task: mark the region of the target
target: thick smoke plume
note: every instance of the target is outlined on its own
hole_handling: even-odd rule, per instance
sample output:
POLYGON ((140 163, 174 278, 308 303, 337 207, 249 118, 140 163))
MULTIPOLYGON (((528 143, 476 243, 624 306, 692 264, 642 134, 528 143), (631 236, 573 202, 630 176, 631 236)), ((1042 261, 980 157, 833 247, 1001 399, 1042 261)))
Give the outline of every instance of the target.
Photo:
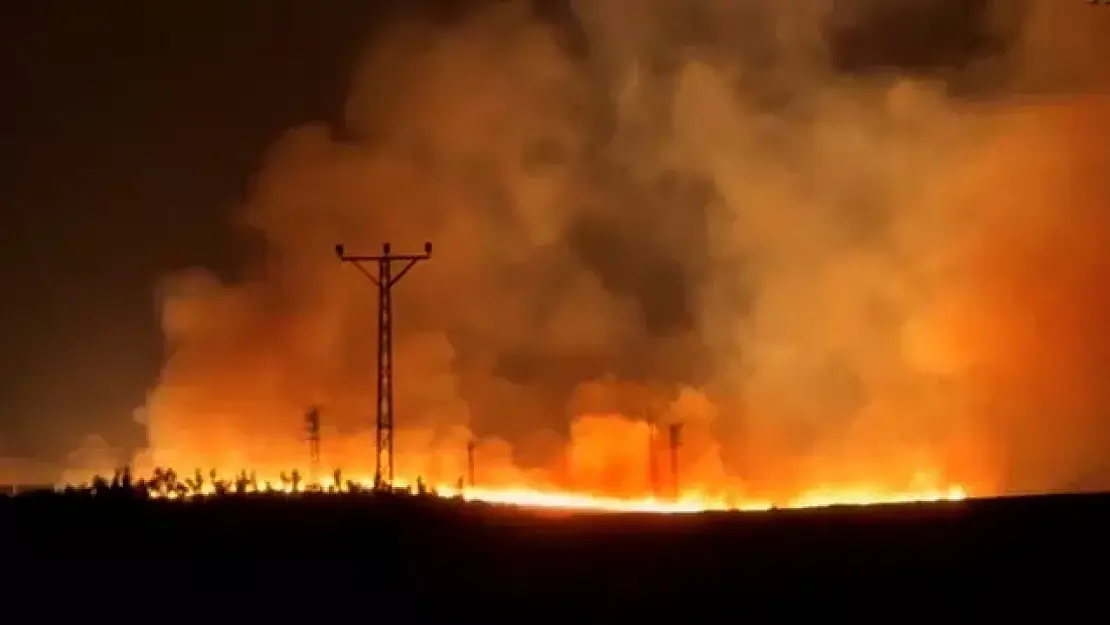
POLYGON ((931 77, 890 69, 850 73, 838 68, 830 30, 865 22, 877 3, 684 0, 590 0, 561 13, 515 2, 485 3, 446 22, 406 13, 368 44, 352 82, 344 129, 319 124, 293 129, 273 146, 237 219, 265 236, 266 252, 239 283, 227 284, 200 269, 167 280, 160 295, 169 357, 143 412, 151 445, 138 464, 272 471, 307 465, 302 418, 308 405, 322 406, 324 464, 367 475, 372 467, 376 292, 366 280, 334 258, 333 244, 374 254, 386 240, 401 252, 434 240, 436 256, 410 273, 395 291, 398 474, 451 483, 465 473, 466 441, 477 438, 478 479, 488 485, 533 484, 626 495, 647 492, 648 422, 686 424, 680 467, 686 486, 708 492, 779 498, 816 487, 909 489, 926 483, 959 482, 978 492, 1108 486, 1110 471, 1100 453, 1110 437, 1110 332, 1107 328, 1110 226, 1110 100, 1094 94, 1105 85, 1107 16, 1081 2, 999 3, 996 26, 1021 24, 1008 46, 931 77))

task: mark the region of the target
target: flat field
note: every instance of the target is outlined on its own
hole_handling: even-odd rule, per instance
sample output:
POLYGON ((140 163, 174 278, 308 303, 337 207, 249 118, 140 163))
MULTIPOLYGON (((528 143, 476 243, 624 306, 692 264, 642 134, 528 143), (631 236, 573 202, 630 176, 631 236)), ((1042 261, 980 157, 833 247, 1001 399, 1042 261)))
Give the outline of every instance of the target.
MULTIPOLYGON (((909 609, 911 619, 958 614, 957 622, 994 622, 1004 614, 1021 615, 1027 602, 1065 596, 1070 610, 1106 592, 1110 495, 1041 496, 944 503, 749 513, 713 513, 674 515, 569 513, 525 510, 424 497, 381 495, 265 495, 210 497, 186 502, 142 499, 127 495, 31 494, 0 499, 0 523, 6 540, 5 567, 20 572, 8 587, 46 585, 78 572, 89 585, 126 583, 136 590, 150 586, 195 597, 207 594, 316 596, 341 594, 359 598, 425 598, 405 605, 407 610, 452 611, 478 609, 511 616, 509 605, 598 616, 686 614, 689 622, 704 622, 693 614, 775 621, 821 609, 823 614, 909 609)), ((472 620, 454 612, 451 620, 472 620)))

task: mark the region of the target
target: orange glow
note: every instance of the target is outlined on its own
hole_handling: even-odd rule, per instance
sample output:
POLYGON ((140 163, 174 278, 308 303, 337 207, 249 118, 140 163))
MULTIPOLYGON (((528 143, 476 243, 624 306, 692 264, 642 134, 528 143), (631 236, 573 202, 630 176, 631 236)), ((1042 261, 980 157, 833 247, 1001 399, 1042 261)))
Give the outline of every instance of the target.
MULTIPOLYGON (((392 365, 397 416, 395 474, 451 497, 474 461, 475 488, 463 489, 462 498, 550 509, 673 512, 941 500, 1110 486, 1106 447, 1110 365, 1109 234, 1110 98, 1105 93, 1105 30, 1080 4, 1045 0, 1031 15, 1012 68, 1013 93, 965 100, 941 84, 896 75, 845 81, 808 57, 817 46, 782 41, 785 65, 769 74, 774 99, 735 77, 754 75, 735 49, 714 50, 717 34, 663 81, 646 72, 673 39, 646 2, 639 17, 609 1, 582 3, 605 70, 579 75, 583 64, 517 3, 506 3, 446 28, 385 29, 359 65, 345 121, 379 140, 354 146, 321 124, 292 129, 268 153, 237 220, 262 233, 267 249, 232 280, 198 268, 171 277, 159 288, 167 361, 140 414, 149 448, 133 460, 136 474, 216 468, 225 478, 253 468, 265 483, 308 463, 304 416, 308 406, 320 407, 321 478, 336 468, 357 484, 373 473, 377 290, 333 257, 334 243, 373 252, 386 240, 403 252, 435 240, 438 256, 408 277, 398 293, 392 365), (683 427, 677 456, 655 436, 676 423, 683 427), (787 92, 800 105, 780 117, 763 105, 787 92), (596 124, 593 102, 613 103, 596 124)), ((120 461, 115 450, 86 449, 67 481, 79 481, 120 461)))
MULTIPOLYGON (((692 491, 682 492, 678 498, 650 497, 621 497, 566 491, 547 490, 524 487, 492 488, 476 487, 459 490, 457 486, 435 485, 429 489, 437 495, 446 498, 460 497, 464 500, 539 509, 624 513, 693 513, 707 511, 764 511, 776 508, 811 508, 841 505, 867 505, 921 502, 957 502, 966 499, 967 494, 963 487, 925 488, 901 492, 862 487, 840 489, 821 487, 805 491, 780 503, 736 497, 711 497, 692 491)), ((255 484, 246 488, 246 492, 283 492, 287 493, 315 491, 334 492, 345 490, 346 486, 336 484, 330 479, 295 485, 277 476, 256 479, 255 484)), ((210 496, 216 494, 216 487, 210 482, 183 497, 210 496)), ((374 481, 363 478, 348 480, 362 488, 369 488, 374 481)), ((397 480, 395 487, 412 490, 413 481, 397 480)), ((183 495, 171 492, 160 495, 169 498, 178 498, 183 495)))
MULTIPOLYGON (((414 488, 420 482, 440 496, 548 510, 677 513, 716 510, 757 510, 932 501, 960 501, 970 495, 987 496, 999 493, 980 441, 971 430, 960 431, 948 444, 863 447, 865 436, 857 447, 827 448, 807 454, 778 455, 774 441, 754 435, 745 467, 727 468, 706 422, 697 418, 699 399, 688 393, 680 402, 687 417, 675 456, 646 422, 618 413, 583 413, 573 419, 567 440, 552 434, 546 455, 528 468, 518 461, 509 443, 492 437, 476 441, 468 458, 469 432, 464 429, 401 429, 396 432, 395 486, 414 488), (474 486, 465 486, 472 458, 474 486), (759 450, 776 452, 771 456, 759 455, 759 450), (679 493, 675 497, 675 468, 679 493)), ((255 476, 249 490, 344 490, 348 482, 364 489, 373 486, 374 439, 366 433, 343 434, 325 427, 321 434, 319 463, 311 470, 309 447, 291 418, 286 427, 270 427, 243 437, 231 432, 183 431, 134 461, 135 477, 152 476, 156 467, 175 467, 179 481, 192 480, 198 467, 202 477, 201 494, 214 492, 211 466, 230 489, 244 469, 255 476)), ((70 476, 78 481, 89 479, 87 474, 70 476)))

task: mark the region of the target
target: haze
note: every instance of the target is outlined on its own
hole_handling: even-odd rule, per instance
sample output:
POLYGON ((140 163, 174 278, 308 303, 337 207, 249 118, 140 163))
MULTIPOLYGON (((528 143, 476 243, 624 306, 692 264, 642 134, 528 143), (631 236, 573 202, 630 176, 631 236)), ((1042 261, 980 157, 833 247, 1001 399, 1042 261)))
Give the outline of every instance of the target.
MULTIPOLYGON (((702 491, 776 497, 818 486, 902 489, 926 482, 966 484, 976 494, 1107 487, 1110 339, 1107 259, 1110 141, 1109 12, 1078 1, 996 2, 977 23, 977 38, 994 41, 939 72, 901 66, 851 67, 852 45, 836 37, 876 18, 878 3, 837 1, 595 0, 545 14, 521 3, 479 3, 450 17, 400 10, 365 43, 351 81, 342 127, 310 122, 277 137, 228 225, 258 233, 264 242, 233 281, 199 267, 167 276, 156 290, 168 357, 137 417, 149 439, 135 466, 285 469, 306 461, 302 419, 308 405, 322 406, 326 463, 357 473, 371 466, 376 293, 366 281, 334 259, 333 244, 373 253, 386 239, 403 252, 434 240, 437 256, 412 272, 395 292, 398 473, 451 482, 464 473, 466 441, 476 437, 484 484, 535 484, 629 496, 646 491, 646 421, 684 423, 683 480, 702 491)), ((119 450, 86 448, 71 460, 70 480, 119 463, 119 450)), ((923 2, 903 2, 898 11, 922 11, 923 2)))

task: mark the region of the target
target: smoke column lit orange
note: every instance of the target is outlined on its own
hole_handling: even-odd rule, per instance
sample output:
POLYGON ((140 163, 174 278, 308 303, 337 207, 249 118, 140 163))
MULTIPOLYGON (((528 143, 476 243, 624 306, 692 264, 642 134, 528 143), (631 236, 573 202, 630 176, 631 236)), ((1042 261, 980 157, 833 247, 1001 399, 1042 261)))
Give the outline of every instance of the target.
POLYGON ((398 475, 451 486, 466 474, 466 443, 476 438, 476 478, 487 498, 585 495, 630 503, 651 496, 648 423, 684 423, 679 500, 704 506, 827 503, 1106 486, 1110 363, 1109 229, 1110 102, 1091 94, 1104 84, 1108 19, 1080 2, 1035 2, 1009 51, 971 64, 960 79, 1006 84, 970 101, 946 94, 943 83, 886 75, 849 78, 830 70, 813 4, 748 2, 774 27, 758 26, 726 1, 601 1, 578 4, 577 29, 591 45, 588 60, 568 49, 562 27, 538 20, 520 3, 500 3, 447 26, 408 18, 369 43, 352 84, 343 143, 322 124, 293 129, 272 148, 236 221, 263 234, 268 248, 243 281, 225 284, 201 269, 167 279, 161 292, 169 358, 141 416, 151 441, 136 467, 255 469, 264 475, 309 465, 302 418, 309 405, 322 406, 324 468, 371 476, 376 296, 370 284, 334 259, 333 244, 373 253, 387 239, 402 252, 434 240, 438 256, 409 274, 395 291, 398 475), (710 17, 694 35, 664 17, 684 10, 710 17), (757 64, 745 62, 754 48, 774 53, 757 64), (677 59, 670 71, 656 68, 658 58, 677 59))

